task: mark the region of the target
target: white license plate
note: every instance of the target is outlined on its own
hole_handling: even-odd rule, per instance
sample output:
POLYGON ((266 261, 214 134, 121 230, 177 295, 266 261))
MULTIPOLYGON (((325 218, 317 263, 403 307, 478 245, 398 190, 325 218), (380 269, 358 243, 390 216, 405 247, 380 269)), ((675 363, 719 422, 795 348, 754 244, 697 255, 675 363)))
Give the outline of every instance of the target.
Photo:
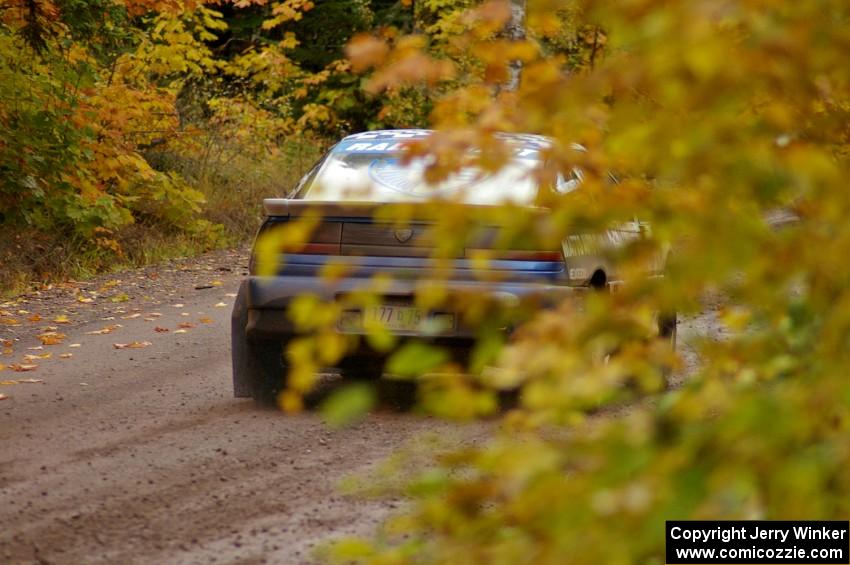
POLYGON ((362 311, 350 311, 343 313, 339 323, 339 330, 345 333, 365 333, 371 330, 385 329, 393 333, 408 334, 436 335, 454 329, 455 319, 454 314, 442 313, 429 313, 419 308, 410 306, 391 304, 382 304, 368 307, 362 311))

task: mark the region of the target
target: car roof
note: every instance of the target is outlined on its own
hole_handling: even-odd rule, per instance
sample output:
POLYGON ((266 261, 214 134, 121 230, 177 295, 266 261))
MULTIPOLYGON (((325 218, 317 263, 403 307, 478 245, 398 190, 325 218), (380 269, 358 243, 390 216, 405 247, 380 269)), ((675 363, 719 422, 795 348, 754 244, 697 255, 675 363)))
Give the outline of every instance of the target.
MULTIPOLYGON (((433 134, 433 130, 425 129, 390 129, 386 130, 376 130, 360 132, 347 136, 334 146, 333 153, 391 153, 399 151, 405 141, 426 138, 433 134)), ((494 136, 516 146, 519 151, 530 154, 549 148, 554 144, 552 139, 542 135, 496 132, 494 136)))

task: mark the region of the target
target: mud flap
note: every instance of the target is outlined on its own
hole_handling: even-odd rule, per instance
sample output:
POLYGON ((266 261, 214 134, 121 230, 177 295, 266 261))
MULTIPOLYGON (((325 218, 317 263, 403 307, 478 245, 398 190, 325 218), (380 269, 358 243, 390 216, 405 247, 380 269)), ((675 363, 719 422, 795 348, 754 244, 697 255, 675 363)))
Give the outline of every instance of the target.
POLYGON ((251 371, 246 330, 248 318, 247 281, 243 281, 240 285, 231 316, 231 348, 234 396, 238 398, 247 398, 253 396, 253 376, 251 371))

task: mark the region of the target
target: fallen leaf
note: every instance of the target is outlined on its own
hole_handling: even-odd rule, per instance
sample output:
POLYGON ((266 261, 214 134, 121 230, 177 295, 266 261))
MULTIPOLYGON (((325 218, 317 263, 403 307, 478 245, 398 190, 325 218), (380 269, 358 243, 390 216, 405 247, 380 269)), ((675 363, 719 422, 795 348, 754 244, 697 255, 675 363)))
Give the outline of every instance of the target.
POLYGON ((186 312, 183 312, 179 315, 186 317, 190 316, 190 313, 186 312))
POLYGON ((14 385, 18 384, 18 381, 16 380, 2 380, 4 381, 0 381, 0 385, 14 385))
POLYGON ((132 313, 134 314, 129 314, 121 317, 121 319, 134 319, 139 317, 142 315, 139 313, 132 313))
POLYGON ((227 304, 223 302, 220 302, 216 304, 213 306, 219 308, 223 307, 227 307, 227 304))
POLYGON ((59 356, 60 358, 65 359, 73 357, 73 353, 61 353, 59 356))
POLYGON ((0 345, 4 347, 12 347, 13 345, 13 340, 3 339, 1 340, 0 341, 0 345))
POLYGON ((87 335, 103 335, 108 334, 112 332, 120 326, 116 325, 111 325, 103 328, 99 330, 97 330, 86 332, 87 335))
POLYGON ((106 317, 101 317, 100 319, 103 321, 108 321, 115 320, 115 317, 113 316, 110 316, 106 317))
POLYGON ((176 334, 181 333, 179 334, 187 333, 187 330, 185 329, 178 329, 173 332, 176 334))
POLYGON ((12 355, 14 352, 15 351, 11 348, 4 348, 2 351, 2 355, 7 356, 12 355))
POLYGON ((129 301, 130 297, 125 293, 121 293, 110 298, 110 301, 114 303, 125 302, 129 301))
POLYGON ((77 301, 83 303, 92 303, 94 299, 80 295, 77 297, 77 301))
POLYGON ((32 346, 34 347, 29 347, 26 349, 30 350, 39 351, 44 349, 43 346, 32 346))
POLYGON ((0 401, 3 400, 5 400, 9 398, 7 395, 0 393, 0 401))
POLYGON ((17 381, 18 383, 25 384, 31 384, 44 383, 43 379, 34 379, 30 378, 28 379, 21 379, 17 381))
POLYGON ((79 343, 72 343, 74 344, 69 344, 68 348, 77 348, 81 347, 81 344, 79 343))
POLYGON ((193 323, 189 322, 182 322, 178 324, 178 327, 186 329, 190 329, 195 327, 197 326, 193 323))
POLYGON ((166 333, 170 331, 168 328, 160 327, 161 326, 156 326, 154 329, 155 332, 160 333, 166 333))
POLYGON ((27 319, 31 322, 36 322, 41 321, 42 317, 38 314, 33 314, 27 319))
POLYGON ((30 314, 30 312, 26 310, 20 309, 17 312, 17 314, 21 315, 25 315, 30 314))
POLYGON ((54 324, 55 323, 62 324, 67 324, 71 323, 71 321, 68 317, 67 315, 59 315, 53 319, 54 324))
POLYGON ((224 295, 227 297, 235 297, 238 295, 235 293, 228 293, 224 295))
POLYGON ((9 366, 13 371, 18 372, 26 372, 34 370, 39 366, 35 364, 13 364, 9 366))
POLYGON ((53 354, 49 352, 41 354, 28 354, 24 355, 23 360, 29 362, 41 359, 49 359, 53 354))
POLYGON ((151 317, 160 317, 163 315, 160 313, 156 312, 155 312, 148 313, 148 316, 151 317))
POLYGON ((213 286, 220 286, 223 284, 222 281, 218 280, 213 280, 215 281, 211 281, 209 284, 213 286))
POLYGON ((174 304, 173 307, 176 308, 183 308, 185 305, 181 303, 177 304, 174 304))
POLYGON ((80 383, 80 386, 89 386, 89 383, 80 383))
POLYGON ((199 320, 201 323, 208 324, 214 323, 214 320, 208 317, 201 317, 199 320))
POLYGON ((65 340, 66 336, 65 334, 54 332, 47 332, 37 336, 43 345, 54 345, 61 344, 65 340))
POLYGON ((133 349, 144 348, 150 346, 152 342, 145 341, 141 342, 136 341, 128 343, 116 343, 112 346, 116 349, 129 349, 127 348, 133 349))
POLYGON ((20 325, 20 323, 17 319, 13 318, 4 317, 0 317, 0 324, 6 325, 9 326, 15 326, 20 325))

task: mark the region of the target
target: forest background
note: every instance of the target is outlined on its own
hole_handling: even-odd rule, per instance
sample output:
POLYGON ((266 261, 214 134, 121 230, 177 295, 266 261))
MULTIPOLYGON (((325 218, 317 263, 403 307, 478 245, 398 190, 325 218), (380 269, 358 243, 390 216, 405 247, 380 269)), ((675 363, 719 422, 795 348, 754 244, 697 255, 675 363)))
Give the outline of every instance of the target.
MULTIPOLYGON (((105 269, 153 262, 169 256, 194 254, 215 247, 239 244, 255 232, 262 197, 283 195, 327 146, 342 135, 375 127, 427 127, 434 100, 458 84, 459 78, 428 89, 424 83, 368 92, 362 88, 369 75, 354 71, 343 50, 351 38, 363 33, 392 42, 416 30, 416 46, 424 45, 431 54, 463 64, 464 54, 450 43, 468 25, 461 15, 474 4, 469 0, 433 0, 414 3, 388 0, 210 0, 4 0, 0 6, 0 259, 4 264, 0 285, 7 294, 37 283, 89 275, 105 269)), ((565 13, 561 19, 568 27, 546 39, 547 50, 568 55, 568 66, 578 68, 592 60, 600 46, 588 27, 576 24, 565 13)))

